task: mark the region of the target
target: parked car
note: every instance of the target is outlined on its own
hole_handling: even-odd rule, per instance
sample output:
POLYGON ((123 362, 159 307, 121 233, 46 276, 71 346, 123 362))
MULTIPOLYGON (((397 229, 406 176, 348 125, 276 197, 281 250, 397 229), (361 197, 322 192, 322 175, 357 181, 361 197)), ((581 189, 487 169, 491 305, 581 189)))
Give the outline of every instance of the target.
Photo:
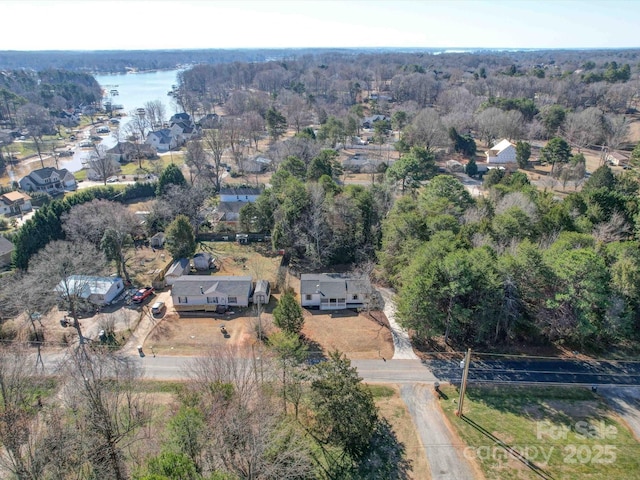
POLYGON ((108 178, 107 178, 106 182, 109 183, 114 183, 118 181, 118 177, 116 176, 112 176, 108 178))
POLYGON ((152 314, 154 315, 158 315, 162 313, 165 307, 165 303, 161 301, 157 301, 152 305, 151 310, 152 314))
POLYGON ((132 297, 132 301, 136 303, 140 303, 146 299, 153 294, 154 290, 152 286, 148 286, 138 290, 132 297))

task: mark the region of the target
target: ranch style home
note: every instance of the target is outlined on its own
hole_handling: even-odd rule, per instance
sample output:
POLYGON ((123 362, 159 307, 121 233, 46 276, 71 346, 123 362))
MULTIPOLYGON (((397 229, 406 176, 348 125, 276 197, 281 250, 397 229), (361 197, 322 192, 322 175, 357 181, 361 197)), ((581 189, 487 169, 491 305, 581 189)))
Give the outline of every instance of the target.
POLYGON ((248 307, 253 285, 251 276, 221 276, 199 275, 185 275, 176 279, 172 284, 171 295, 175 311, 215 311, 222 307, 248 307))
POLYGON ((368 304, 372 287, 368 277, 349 274, 327 273, 319 274, 302 274, 300 282, 301 306, 307 308, 318 308, 322 310, 335 310, 353 308, 363 308, 368 304))
POLYGON ((56 288, 60 296, 64 297, 68 294, 87 301, 95 305, 109 305, 124 289, 123 279, 119 277, 107 277, 80 275, 71 275, 65 281, 61 281, 56 288))

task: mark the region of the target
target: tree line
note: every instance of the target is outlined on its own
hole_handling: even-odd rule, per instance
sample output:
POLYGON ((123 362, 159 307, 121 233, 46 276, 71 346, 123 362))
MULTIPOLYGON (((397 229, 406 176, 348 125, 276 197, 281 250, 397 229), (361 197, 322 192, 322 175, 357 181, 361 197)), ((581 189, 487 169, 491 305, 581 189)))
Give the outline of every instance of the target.
POLYGON ((635 174, 627 173, 616 177, 606 165, 593 173, 580 192, 571 193, 563 200, 556 200, 552 194, 533 187, 523 173, 503 174, 492 182, 487 196, 473 199, 456 178, 438 175, 415 196, 404 196, 396 202, 383 225, 382 247, 378 256, 385 276, 398 291, 398 314, 402 324, 413 331, 418 339, 426 342, 442 337, 449 345, 503 346, 522 342, 544 344, 554 343, 598 350, 638 340, 638 297, 636 277, 640 266, 638 253, 638 183, 635 174))

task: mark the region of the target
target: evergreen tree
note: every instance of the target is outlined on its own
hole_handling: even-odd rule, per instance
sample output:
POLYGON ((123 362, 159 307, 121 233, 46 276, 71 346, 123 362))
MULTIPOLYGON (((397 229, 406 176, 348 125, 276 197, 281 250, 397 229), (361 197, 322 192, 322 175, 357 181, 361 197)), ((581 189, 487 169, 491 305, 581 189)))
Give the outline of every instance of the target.
POLYGON ((175 164, 171 163, 164 169, 160 176, 157 187, 156 195, 160 195, 164 193, 168 185, 186 186, 187 182, 179 167, 175 164))
POLYGON ((178 215, 175 219, 169 226, 166 231, 167 249, 174 259, 185 258, 189 258, 194 255, 196 248, 196 242, 193 228, 187 216, 183 215, 178 215))
POLYGON ((296 299, 294 292, 288 289, 281 297, 273 311, 274 324, 285 331, 296 335, 300 333, 304 323, 303 311, 296 299))

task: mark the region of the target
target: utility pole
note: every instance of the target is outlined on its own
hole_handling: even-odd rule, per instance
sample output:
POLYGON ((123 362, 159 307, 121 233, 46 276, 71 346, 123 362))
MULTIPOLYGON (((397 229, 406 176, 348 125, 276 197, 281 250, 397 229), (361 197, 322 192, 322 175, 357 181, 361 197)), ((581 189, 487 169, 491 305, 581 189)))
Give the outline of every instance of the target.
POLYGON ((471 349, 469 348, 466 355, 465 359, 461 362, 464 366, 460 390, 459 406, 456 412, 456 416, 461 417, 463 416, 463 406, 468 376, 471 354, 471 349))

